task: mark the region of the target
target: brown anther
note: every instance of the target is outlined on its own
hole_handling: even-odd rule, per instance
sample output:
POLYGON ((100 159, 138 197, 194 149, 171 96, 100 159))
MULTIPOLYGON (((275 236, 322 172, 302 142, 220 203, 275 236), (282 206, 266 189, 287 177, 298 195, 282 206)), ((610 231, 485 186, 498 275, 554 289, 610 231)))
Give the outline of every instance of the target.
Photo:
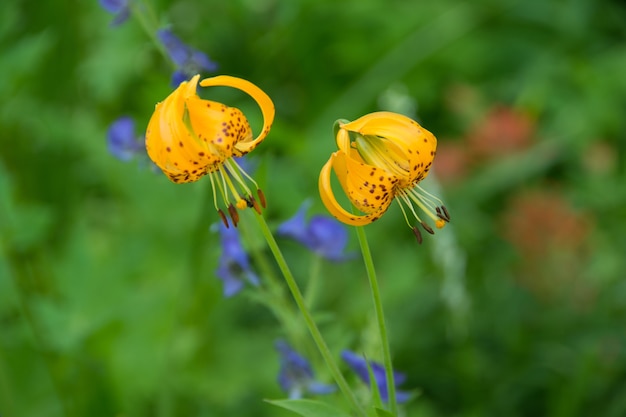
POLYGON ((231 204, 230 204, 228 208, 228 211, 233 222, 233 226, 236 227, 239 221, 239 216, 237 211, 235 207, 231 204))
POLYGON ((434 232, 432 228, 429 225, 422 221, 421 224, 421 225, 428 233, 433 234, 434 234, 434 232))
POLYGON ((414 226, 413 228, 412 226, 412 230, 419 244, 422 244, 423 238, 422 240, 422 235, 418 228, 414 226))
POLYGON ((261 214, 261 208, 254 198, 251 196, 250 195, 250 200, 252 200, 252 207, 254 207, 254 211, 255 211, 260 214, 261 214))
POLYGON ((261 189, 257 189, 257 192, 261 206, 264 208, 266 208, 266 200, 264 195, 261 189))
POLYGON ((445 220, 449 222, 450 220, 450 216, 448 211, 445 206, 442 205, 441 208, 442 209, 445 216, 445 220))
POLYGON ((247 200, 246 200, 248 204, 248 207, 253 208, 259 214, 261 214, 261 208, 254 197, 253 196, 249 196, 247 200))
POLYGON ((229 224, 225 214, 221 209, 218 209, 218 214, 220 217, 222 221, 226 228, 229 228, 229 224))

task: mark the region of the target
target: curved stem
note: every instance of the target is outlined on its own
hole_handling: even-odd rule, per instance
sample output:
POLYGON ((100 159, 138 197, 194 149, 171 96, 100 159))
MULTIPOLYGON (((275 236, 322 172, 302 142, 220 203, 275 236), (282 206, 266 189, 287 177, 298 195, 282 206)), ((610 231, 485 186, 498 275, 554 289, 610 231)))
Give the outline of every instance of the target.
POLYGON ((132 15, 136 17, 141 27, 161 54, 165 57, 166 61, 170 63, 174 69, 176 69, 176 65, 171 59, 165 48, 158 38, 156 34, 159 27, 159 22, 156 14, 148 1, 140 1, 142 2, 131 1, 129 4, 132 14, 132 15))
POLYGON ((331 353, 313 319, 295 279, 263 216, 259 214, 255 215, 262 231, 290 290, 295 301, 318 348, 336 382, 340 389, 355 411, 362 416, 366 414, 359 404, 333 358, 331 353))
POLYGON ((306 305, 311 309, 312 309, 316 299, 319 284, 321 268, 321 257, 314 253, 311 262, 308 284, 305 290, 305 297, 306 305))
POLYGON ((383 358, 386 374, 386 378, 388 393, 388 401, 393 415, 397 417, 397 407, 394 377, 388 338, 383 309, 378 282, 373 261, 365 233, 364 227, 356 227, 357 234, 363 257, 370 285, 372 297, 374 303, 377 321, 383 352, 383 358))

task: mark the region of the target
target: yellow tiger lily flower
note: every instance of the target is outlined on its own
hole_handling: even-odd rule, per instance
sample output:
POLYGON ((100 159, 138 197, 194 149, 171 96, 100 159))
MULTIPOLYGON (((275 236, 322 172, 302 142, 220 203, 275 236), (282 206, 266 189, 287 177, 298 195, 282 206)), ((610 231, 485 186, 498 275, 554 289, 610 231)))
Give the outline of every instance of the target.
POLYGON ((223 210, 218 207, 216 188, 221 196, 234 225, 238 222, 237 208, 254 207, 260 214, 260 208, 247 183, 252 183, 262 206, 265 207, 265 199, 257 184, 237 163, 232 157, 240 157, 251 151, 262 142, 269 132, 275 113, 273 102, 262 90, 255 85, 243 79, 223 75, 205 79, 199 82, 200 75, 196 75, 189 81, 182 82, 179 87, 164 100, 157 104, 146 131, 146 146, 149 157, 173 183, 184 183, 196 181, 205 175, 209 175, 214 193, 214 204, 223 222, 228 228, 228 222, 223 210), (220 103, 200 98, 197 94, 198 82, 202 87, 217 86, 225 86, 238 89, 250 95, 260 107, 264 121, 262 131, 254 139, 248 120, 239 109, 220 103))
POLYGON ((422 239, 420 231, 409 222, 404 205, 427 232, 434 233, 433 229, 418 216, 414 205, 420 208, 427 216, 433 220, 437 228, 442 228, 450 219, 448 211, 439 199, 426 191, 418 185, 429 173, 436 151, 437 141, 434 135, 406 116, 390 112, 376 112, 362 117, 352 122, 340 120, 336 123, 336 140, 339 150, 333 153, 320 172, 319 189, 322 201, 331 214, 340 221, 350 225, 363 226, 379 219, 387 210, 393 200, 397 198, 405 218, 421 244, 422 239), (354 214, 344 209, 337 200, 331 186, 331 171, 334 171, 343 190, 354 207, 364 214, 354 214))

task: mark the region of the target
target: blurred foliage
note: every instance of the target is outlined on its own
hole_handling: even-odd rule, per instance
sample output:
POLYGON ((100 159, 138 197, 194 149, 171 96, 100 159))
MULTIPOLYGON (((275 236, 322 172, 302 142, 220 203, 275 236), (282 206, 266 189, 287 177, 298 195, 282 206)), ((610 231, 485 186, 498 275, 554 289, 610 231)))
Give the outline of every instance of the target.
MULTIPOLYGON (((406 112, 440 138, 435 170, 441 185, 429 177, 424 187, 443 197, 454 222, 418 247, 396 208, 367 229, 382 285, 395 365, 409 376, 403 387, 421 393, 404 411, 407 416, 626 416, 626 339, 621 329, 626 319, 626 258, 626 162, 626 7, 617 0, 455 1, 296 0, 158 1, 154 4, 163 25, 169 24, 184 41, 205 52, 220 65, 220 72, 247 78, 262 87, 275 101, 278 116, 269 138, 253 155, 270 206, 265 213, 272 226, 290 217, 304 199, 313 197, 316 213, 325 212, 317 197, 317 172, 333 149, 332 121, 382 109, 406 112)), ((168 94, 171 68, 135 19, 110 28, 111 17, 94 2, 14 0, 0 3, 0 127, 0 415, 5 416, 291 416, 261 399, 283 397, 275 380, 279 362, 272 341, 284 335, 276 319, 249 293, 223 300, 220 282, 213 276, 220 248, 210 225, 217 220, 206 182, 175 186, 143 164, 122 164, 107 153, 105 135, 109 123, 126 113, 145 126, 156 103, 168 94)), ((316 308, 322 330, 335 354, 347 347, 380 359, 364 269, 357 260, 342 264, 322 263, 316 308)), ((282 239, 286 255, 304 288, 313 260, 299 245, 282 239)), ((261 116, 251 100, 216 88, 212 97, 241 107, 258 128, 261 116)), ((264 251, 251 223, 246 236, 251 247, 264 251)), ((312 355, 320 380, 330 380, 319 357, 312 355)), ((360 394, 367 395, 367 387, 352 379, 360 394)))

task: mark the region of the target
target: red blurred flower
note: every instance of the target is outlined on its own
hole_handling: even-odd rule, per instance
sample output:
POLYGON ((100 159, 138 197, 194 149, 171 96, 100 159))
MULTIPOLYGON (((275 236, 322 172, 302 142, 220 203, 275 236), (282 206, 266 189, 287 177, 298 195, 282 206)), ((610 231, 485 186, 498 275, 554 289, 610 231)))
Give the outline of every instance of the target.
POLYGON ((451 183, 461 180, 467 173, 470 168, 470 156, 467 147, 464 143, 456 141, 455 142, 441 141, 437 150, 437 162, 433 166, 438 179, 445 183, 451 183))
POLYGON ((513 198, 504 216, 502 223, 502 235, 518 252, 522 261, 516 276, 520 283, 542 298, 556 296, 564 293, 575 296, 578 301, 590 301, 590 287, 583 279, 583 272, 589 253, 588 239, 591 231, 593 222, 590 216, 575 210, 559 193, 543 190, 524 193, 513 198))
POLYGON ((467 137, 469 146, 475 156, 486 158, 507 155, 524 149, 530 145, 535 129, 535 123, 528 115, 518 110, 502 106, 496 106, 489 111, 483 119, 479 121, 469 133, 467 137))

